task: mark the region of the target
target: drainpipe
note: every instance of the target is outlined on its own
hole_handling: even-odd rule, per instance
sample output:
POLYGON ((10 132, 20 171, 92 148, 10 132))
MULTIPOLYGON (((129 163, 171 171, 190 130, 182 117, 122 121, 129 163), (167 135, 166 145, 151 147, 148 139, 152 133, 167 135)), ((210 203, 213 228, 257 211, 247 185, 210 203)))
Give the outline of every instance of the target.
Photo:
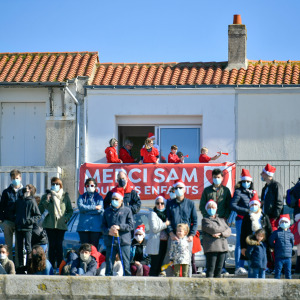
POLYGON ((65 89, 73 100, 76 106, 76 131, 75 152, 76 169, 75 176, 75 199, 77 199, 78 189, 79 183, 78 185, 79 171, 79 131, 80 113, 80 107, 79 102, 67 86, 66 85, 65 89))

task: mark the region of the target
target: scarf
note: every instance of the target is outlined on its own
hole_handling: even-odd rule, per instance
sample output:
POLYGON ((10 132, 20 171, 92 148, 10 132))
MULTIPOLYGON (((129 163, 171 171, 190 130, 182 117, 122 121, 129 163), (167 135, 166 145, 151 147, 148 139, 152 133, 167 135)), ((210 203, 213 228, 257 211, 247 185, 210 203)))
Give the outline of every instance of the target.
POLYGON ((154 211, 160 219, 164 222, 166 222, 166 217, 167 219, 166 212, 166 208, 163 212, 159 211, 156 207, 154 207, 154 211))
POLYGON ((3 267, 4 269, 5 267, 5 266, 8 262, 9 260, 7 256, 5 259, 0 259, 0 262, 3 267))
POLYGON ((56 219, 60 219, 62 217, 62 213, 60 208, 60 204, 62 197, 63 193, 63 189, 61 189, 57 192, 51 190, 52 197, 54 204, 54 210, 56 219))
POLYGON ((89 260, 83 261, 80 257, 80 267, 84 270, 85 274, 87 271, 87 267, 89 263, 90 263, 92 259, 91 254, 88 259, 89 260))
POLYGON ((263 228, 262 227, 261 224, 260 219, 262 216, 262 212, 260 208, 257 212, 258 213, 250 213, 251 227, 252 231, 255 232, 259 229, 263 228))

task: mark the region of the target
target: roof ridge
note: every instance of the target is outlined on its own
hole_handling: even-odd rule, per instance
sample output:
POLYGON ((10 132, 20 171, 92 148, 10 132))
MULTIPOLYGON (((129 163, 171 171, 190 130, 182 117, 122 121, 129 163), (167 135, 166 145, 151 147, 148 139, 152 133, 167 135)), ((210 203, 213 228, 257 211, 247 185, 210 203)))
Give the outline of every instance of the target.
POLYGON ((74 51, 70 52, 66 51, 67 52, 1 52, 0 55, 13 55, 20 54, 18 55, 27 54, 59 54, 79 54, 77 53, 84 54, 98 54, 98 51, 74 51))

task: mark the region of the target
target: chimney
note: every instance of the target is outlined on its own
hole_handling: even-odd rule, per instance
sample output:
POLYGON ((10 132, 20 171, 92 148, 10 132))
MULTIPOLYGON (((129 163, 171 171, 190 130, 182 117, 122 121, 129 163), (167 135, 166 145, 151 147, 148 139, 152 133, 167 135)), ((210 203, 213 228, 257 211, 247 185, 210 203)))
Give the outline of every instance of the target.
POLYGON ((241 17, 240 15, 234 15, 234 19, 232 24, 228 26, 228 63, 227 70, 238 69, 242 68, 247 69, 248 64, 247 55, 247 33, 246 26, 242 24, 241 17))

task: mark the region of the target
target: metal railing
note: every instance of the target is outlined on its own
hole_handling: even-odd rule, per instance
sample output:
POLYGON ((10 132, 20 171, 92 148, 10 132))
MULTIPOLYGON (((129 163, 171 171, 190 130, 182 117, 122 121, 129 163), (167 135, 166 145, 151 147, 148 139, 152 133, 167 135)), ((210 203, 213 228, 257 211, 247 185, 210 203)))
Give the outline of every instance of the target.
POLYGON ((50 181, 52 177, 61 177, 62 171, 61 167, 50 167, 36 166, 32 167, 16 166, 0 166, 0 193, 9 186, 11 182, 10 175, 10 171, 14 169, 19 170, 22 174, 22 183, 24 187, 27 184, 32 184, 37 188, 36 196, 40 196, 45 193, 46 189, 50 188, 50 181))
POLYGON ((261 181, 261 173, 263 169, 266 165, 268 163, 277 168, 274 177, 274 179, 282 184, 284 193, 284 198, 286 194, 286 190, 293 186, 293 183, 297 182, 300 175, 300 160, 295 160, 285 161, 281 160, 263 161, 252 161, 240 160, 236 162, 236 182, 240 181, 240 176, 242 168, 249 169, 250 173, 253 178, 254 188, 258 193, 259 197, 261 196, 261 192, 263 187, 265 183, 261 181))

